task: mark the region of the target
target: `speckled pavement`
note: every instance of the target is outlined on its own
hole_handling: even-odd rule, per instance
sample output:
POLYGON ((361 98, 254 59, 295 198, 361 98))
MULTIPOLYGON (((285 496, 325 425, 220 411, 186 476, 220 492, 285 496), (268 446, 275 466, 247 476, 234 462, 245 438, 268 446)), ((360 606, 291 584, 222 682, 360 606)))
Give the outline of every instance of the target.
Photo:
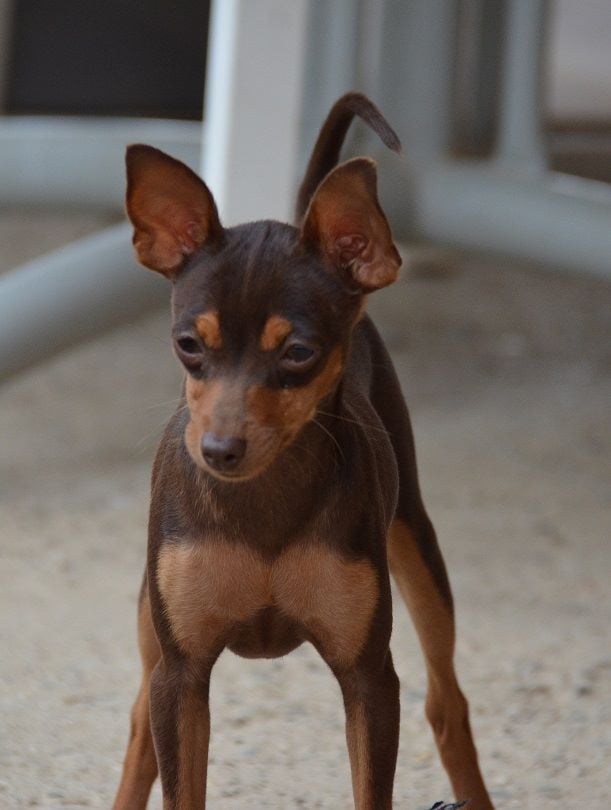
MULTIPOLYGON (((421 250, 398 286, 372 297, 370 308, 393 353, 412 412, 424 495, 439 534, 455 590, 459 632, 458 669, 471 709, 484 772, 498 808, 605 807, 611 800, 611 611, 609 535, 611 284, 583 277, 563 276, 487 259, 421 250)), ((169 350, 167 315, 160 312, 84 345, 16 379, 0 391, 0 640, 0 808, 109 808, 118 781, 128 727, 128 714, 139 680, 135 638, 135 606, 144 558, 148 476, 155 444, 178 395, 180 374, 169 350)), ((213 672, 209 805, 212 810, 350 808, 350 784, 339 689, 313 650, 306 646, 284 659, 262 663, 224 654, 213 672)), ((415 635, 398 601, 392 647, 402 684, 402 736, 396 783, 396 808, 423 810, 452 797, 423 715, 424 675, 415 635)), ((97 222, 14 214, 0 216, 0 270, 23 257, 34 243, 42 249, 92 228, 97 222)), ((150 806, 161 808, 158 790, 150 806)))

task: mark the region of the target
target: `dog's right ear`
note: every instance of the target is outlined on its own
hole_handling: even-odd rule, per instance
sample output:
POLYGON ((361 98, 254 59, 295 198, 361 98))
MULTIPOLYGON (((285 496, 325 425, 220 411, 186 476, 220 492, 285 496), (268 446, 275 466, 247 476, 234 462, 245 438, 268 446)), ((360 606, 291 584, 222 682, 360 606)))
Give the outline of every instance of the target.
POLYGON ((176 277, 187 258, 205 243, 213 244, 221 241, 223 233, 215 203, 211 193, 203 181, 183 163, 150 146, 138 144, 128 147, 126 155, 127 181, 126 210, 134 228, 133 242, 140 263, 172 279, 176 277))
POLYGON ((329 262, 342 272, 365 293, 387 286, 396 280, 401 263, 401 258, 393 241, 389 225, 378 201, 375 161, 364 158, 354 158, 334 168, 319 185, 312 198, 304 219, 301 238, 305 245, 316 245, 329 262))

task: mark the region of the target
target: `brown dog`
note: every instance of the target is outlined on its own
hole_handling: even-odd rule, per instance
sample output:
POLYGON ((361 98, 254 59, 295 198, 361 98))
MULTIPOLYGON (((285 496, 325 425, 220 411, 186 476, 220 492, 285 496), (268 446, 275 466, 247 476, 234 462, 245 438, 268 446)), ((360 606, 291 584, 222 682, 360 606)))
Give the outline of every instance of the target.
POLYGON ((389 568, 409 608, 423 648, 429 679, 426 711, 457 798, 470 800, 470 810, 492 810, 469 729, 467 706, 453 669, 454 627, 451 591, 435 534, 420 497, 409 415, 389 356, 364 307, 367 294, 395 281, 401 261, 377 198, 375 163, 361 157, 336 166, 343 138, 355 114, 365 120, 391 149, 399 150, 399 140, 374 105, 360 94, 347 94, 335 104, 319 136, 298 196, 296 227, 269 220, 223 229, 210 190, 188 167, 147 145, 127 149, 127 207, 139 261, 171 279, 174 349, 186 372, 183 403, 168 425, 154 463, 147 566, 139 606, 139 639, 143 668, 142 685, 132 713, 132 730, 115 810, 145 809, 152 782, 160 771, 165 810, 199 810, 205 806, 209 721, 208 692, 212 667, 224 647, 246 657, 280 657, 309 640, 335 674, 343 693, 355 805, 360 810, 391 809, 399 730, 399 687, 389 648, 392 618, 389 568))

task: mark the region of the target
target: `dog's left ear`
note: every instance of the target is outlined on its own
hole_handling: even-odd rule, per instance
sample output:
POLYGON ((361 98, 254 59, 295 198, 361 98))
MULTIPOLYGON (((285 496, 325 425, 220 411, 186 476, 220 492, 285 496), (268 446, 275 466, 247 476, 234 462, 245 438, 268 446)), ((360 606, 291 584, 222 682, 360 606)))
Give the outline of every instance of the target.
POLYGON ((150 146, 138 144, 128 147, 126 155, 127 183, 126 207, 128 215, 134 227, 133 241, 140 263, 172 279, 176 277, 188 257, 205 243, 219 242, 222 238, 223 231, 212 194, 201 179, 183 163, 150 146))
POLYGON ((348 273, 352 280, 366 293, 388 285, 396 280, 401 263, 401 259, 392 239, 390 228, 377 199, 377 181, 374 161, 364 158, 354 158, 332 170, 321 183, 313 196, 305 216, 302 228, 302 242, 307 245, 317 244, 324 256, 338 269, 348 273))

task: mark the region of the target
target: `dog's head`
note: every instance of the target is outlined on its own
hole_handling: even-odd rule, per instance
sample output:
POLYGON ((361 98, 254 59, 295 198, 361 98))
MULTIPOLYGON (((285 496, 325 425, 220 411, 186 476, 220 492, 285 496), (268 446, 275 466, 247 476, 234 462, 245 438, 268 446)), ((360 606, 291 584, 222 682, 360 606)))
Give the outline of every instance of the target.
POLYGON ((300 228, 273 221, 264 221, 223 229, 212 194, 200 178, 182 163, 149 146, 134 145, 127 150, 127 212, 134 226, 133 242, 140 262, 173 281, 173 339, 175 352, 186 371, 186 395, 190 418, 185 434, 186 445, 196 465, 225 480, 245 480, 261 474, 315 416, 319 404, 335 390, 341 378, 352 329, 362 311, 364 294, 394 282, 401 262, 377 199, 375 166, 371 160, 357 158, 334 168, 317 188, 300 228))

